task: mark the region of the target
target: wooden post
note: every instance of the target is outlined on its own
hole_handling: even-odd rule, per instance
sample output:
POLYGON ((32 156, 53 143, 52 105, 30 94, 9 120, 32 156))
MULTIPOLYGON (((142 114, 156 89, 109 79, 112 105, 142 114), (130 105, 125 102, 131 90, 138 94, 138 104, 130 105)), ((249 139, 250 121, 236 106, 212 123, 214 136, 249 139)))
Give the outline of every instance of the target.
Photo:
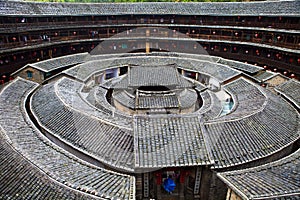
POLYGON ((148 42, 146 42, 146 53, 149 54, 150 52, 150 43, 148 42))
POLYGON ((158 200, 162 199, 161 188, 162 180, 162 176, 161 172, 157 172, 155 175, 156 183, 157 198, 158 200))
POLYGON ((179 193, 179 198, 180 200, 184 200, 185 199, 184 195, 185 197, 184 193, 186 178, 187 172, 185 170, 181 170, 180 173, 180 178, 179 193))

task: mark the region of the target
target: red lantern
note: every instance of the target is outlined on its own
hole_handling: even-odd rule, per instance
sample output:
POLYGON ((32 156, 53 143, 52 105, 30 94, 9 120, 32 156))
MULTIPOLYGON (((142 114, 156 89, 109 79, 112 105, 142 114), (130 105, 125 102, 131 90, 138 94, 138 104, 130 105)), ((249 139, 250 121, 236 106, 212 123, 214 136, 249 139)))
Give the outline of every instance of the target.
POLYGON ((259 50, 256 50, 256 55, 260 55, 260 54, 259 50))

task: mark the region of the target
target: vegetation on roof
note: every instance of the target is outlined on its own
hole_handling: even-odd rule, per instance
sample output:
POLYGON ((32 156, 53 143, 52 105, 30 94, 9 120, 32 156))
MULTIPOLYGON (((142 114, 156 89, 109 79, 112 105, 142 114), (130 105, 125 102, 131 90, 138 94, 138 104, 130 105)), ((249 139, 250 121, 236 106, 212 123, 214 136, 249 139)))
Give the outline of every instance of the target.
POLYGON ((30 1, 47 2, 62 2, 87 3, 110 3, 129 2, 238 2, 251 1, 255 1, 253 0, 27 0, 25 1, 30 1))

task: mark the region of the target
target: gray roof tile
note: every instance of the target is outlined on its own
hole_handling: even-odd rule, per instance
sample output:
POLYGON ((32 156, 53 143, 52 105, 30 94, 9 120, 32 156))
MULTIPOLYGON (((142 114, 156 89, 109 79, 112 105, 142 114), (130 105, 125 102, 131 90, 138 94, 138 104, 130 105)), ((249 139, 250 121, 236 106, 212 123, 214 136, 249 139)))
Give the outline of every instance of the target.
POLYGON ((135 164, 137 168, 159 167, 174 166, 206 165, 210 165, 212 162, 209 155, 199 121, 197 116, 143 116, 136 116, 134 120, 135 128, 135 151, 136 157, 135 164))
POLYGON ((71 66, 76 64, 83 63, 85 60, 86 56, 88 56, 88 53, 81 53, 77 54, 73 54, 65 56, 58 57, 46 60, 31 64, 29 65, 31 66, 41 70, 45 72, 49 72, 54 70, 68 66, 71 66))
POLYGON ((161 93, 153 92, 155 93, 149 92, 150 93, 139 91, 137 99, 137 108, 140 109, 153 109, 158 108, 156 109, 163 108, 179 108, 179 101, 177 96, 176 93, 172 92, 159 92, 161 93))
POLYGON ((290 105, 286 103, 283 99, 279 98, 270 92, 266 92, 267 98, 267 102, 259 111, 240 118, 228 119, 217 121, 212 120, 204 123, 205 127, 207 131, 215 161, 215 168, 228 167, 238 164, 244 163, 270 155, 279 150, 284 146, 287 146, 300 138, 300 125, 299 116, 296 110, 290 105))
POLYGON ((274 73, 267 71, 262 71, 258 72, 255 76, 254 74, 254 78, 258 79, 260 81, 264 81, 269 78, 275 75, 274 74, 274 73))
POLYGON ((157 3, 158 2, 117 4, 109 3, 97 3, 99 4, 92 3, 88 4, 70 3, 56 3, 13 1, 9 1, 1 0, 0 3, 1 10, 0 15, 27 15, 31 16, 42 15, 63 15, 61 16, 70 15, 108 15, 141 14, 158 14, 197 15, 216 15, 220 16, 225 15, 244 15, 257 16, 261 15, 292 16, 299 16, 299 1, 272 1, 258 2, 220 3, 163 3, 165 2, 157 3))
POLYGON ((3 137, 2 133, 0 133, 0 195, 0 199, 18 199, 22 198, 33 199, 97 199, 96 197, 88 196, 83 194, 78 191, 71 190, 70 188, 60 185, 51 179, 38 168, 19 154, 15 150, 3 137))
MULTIPOLYGON (((53 82, 43 87, 34 94, 32 101, 32 110, 37 117, 41 125, 45 127, 60 139, 70 144, 107 164, 124 170, 133 171, 133 134, 131 128, 126 128, 125 123, 129 119, 121 115, 113 114, 111 110, 96 109, 86 104, 77 94, 77 90, 80 83, 67 78, 63 78, 56 82, 53 82), (123 127, 118 126, 122 121, 123 127)), ((130 127, 131 127, 131 119, 130 121, 130 127)))
MULTIPOLYGON (((193 71, 207 74, 211 76, 216 78, 221 83, 234 77, 242 73, 241 72, 231 68, 228 66, 205 60, 199 60, 198 58, 182 57, 158 56, 148 56, 142 55, 122 57, 117 56, 112 53, 112 58, 97 60, 92 60, 74 67, 65 71, 64 72, 68 75, 74 77, 80 81, 85 82, 90 77, 94 74, 104 70, 108 68, 112 68, 117 67, 124 65, 147 66, 153 66, 172 65, 176 64, 179 68, 183 68, 189 71, 193 71)), ((135 83, 138 79, 141 83, 141 78, 134 80, 135 83)), ((175 79, 171 82, 174 83, 175 79)), ((127 79, 124 77, 124 81, 127 79)), ((128 84, 125 81, 124 84, 128 84)), ((179 84, 184 84, 183 82, 179 84)), ((168 79, 164 80, 164 82, 168 79)))
POLYGON ((225 120, 232 119, 238 119, 252 114, 258 112, 263 109, 268 100, 266 94, 261 90, 253 83, 243 78, 240 78, 228 84, 224 85, 224 89, 230 93, 233 99, 234 103, 232 110, 227 114, 224 116, 217 118, 222 120, 227 119, 225 120))
POLYGON ((294 153, 280 160, 273 162, 260 166, 243 170, 220 173, 218 175, 228 186, 241 196, 251 199, 265 199, 269 198, 276 199, 299 199, 300 189, 300 149, 294 153))
POLYGON ((284 83, 280 85, 275 88, 276 90, 277 91, 285 96, 293 102, 294 102, 297 107, 300 108, 300 82, 293 79, 288 80, 290 81, 284 83))
MULTIPOLYGON (((1 118, 0 123, 4 131, 12 146, 23 156, 36 166, 41 171, 45 173, 53 179, 66 186, 85 193, 87 195, 94 192, 95 195, 99 197, 104 195, 124 199, 130 199, 132 194, 134 194, 135 181, 134 177, 120 174, 93 166, 79 159, 55 145, 47 139, 34 127, 23 109, 25 100, 30 91, 38 85, 28 81, 18 78, 8 85, 0 94, 0 110, 7 113, 6 119, 1 118), (116 186, 118 193, 114 193, 109 189, 116 186), (120 182, 117 186, 110 180, 116 180, 120 182), (95 183, 100 181, 105 182, 106 185, 102 184, 98 185, 95 183), (95 180, 94 182, 89 180, 95 180)), ((67 128, 73 124, 67 124, 63 125, 67 128)), ((57 119, 61 119, 62 116, 57 116, 57 119)), ((51 99, 46 99, 50 102, 51 102, 51 99)), ((77 118, 75 114, 73 118, 77 118)), ((53 197, 58 196, 54 194, 53 197)), ((26 194, 26 189, 24 191, 26 194)))
POLYGON ((177 69, 173 66, 140 66, 136 67, 131 67, 129 71, 129 85, 130 87, 149 86, 164 86, 166 87, 171 86, 175 86, 179 84, 179 79, 177 69))

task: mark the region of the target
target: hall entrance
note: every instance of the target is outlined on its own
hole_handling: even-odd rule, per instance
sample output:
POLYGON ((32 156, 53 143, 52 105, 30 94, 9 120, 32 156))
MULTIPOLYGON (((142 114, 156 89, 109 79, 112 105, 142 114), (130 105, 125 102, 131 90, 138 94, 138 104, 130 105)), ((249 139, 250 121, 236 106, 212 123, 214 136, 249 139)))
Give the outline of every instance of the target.
POLYGON ((140 178, 136 180, 142 184, 137 184, 137 191, 141 191, 140 195, 142 200, 193 200, 206 199, 208 198, 207 193, 211 178, 212 175, 210 171, 209 167, 197 166, 191 166, 187 167, 171 167, 160 169, 156 171, 149 172, 141 174, 140 178), (173 180, 168 182, 176 185, 168 184, 175 187, 168 190, 164 184, 169 179, 173 180))
POLYGON ((172 199, 177 200, 179 196, 180 178, 180 170, 175 171, 171 169, 170 171, 163 171, 162 174, 162 182, 161 189, 162 199, 172 199), (176 185, 173 187, 171 185, 171 191, 168 190, 168 188, 166 188, 168 184, 168 182, 172 182, 176 185), (174 187, 174 191, 173 189, 174 187))
MULTIPOLYGON (((190 174, 193 174, 193 169, 191 168, 187 169, 181 168, 177 168, 173 167, 175 168, 166 168, 152 173, 151 176, 153 177, 152 181, 153 182, 149 184, 154 186, 151 188, 154 189, 150 192, 152 195, 153 199, 160 200, 180 200, 187 199, 188 186, 188 182, 190 174)), ((194 197, 190 198, 188 199, 194 199, 192 198, 194 197)))

